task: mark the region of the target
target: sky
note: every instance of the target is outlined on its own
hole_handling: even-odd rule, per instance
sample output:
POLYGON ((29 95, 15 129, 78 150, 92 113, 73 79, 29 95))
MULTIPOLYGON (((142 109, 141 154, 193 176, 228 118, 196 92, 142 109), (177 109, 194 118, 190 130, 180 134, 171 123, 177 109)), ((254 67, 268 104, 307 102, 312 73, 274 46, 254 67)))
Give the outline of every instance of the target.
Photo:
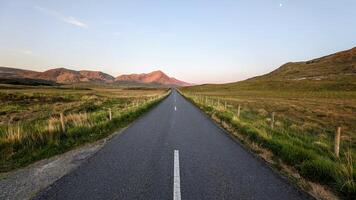
POLYGON ((115 0, 0 0, 0 66, 28 69, 42 71, 52 68, 62 67, 78 70, 84 69, 101 71, 116 76, 129 73, 144 73, 160 69, 169 75, 191 83, 221 83, 237 81, 270 72, 286 62, 307 60, 351 48, 356 46, 356 0, 234 0, 228 1, 218 0, 214 1, 204 0, 155 1, 115 0))

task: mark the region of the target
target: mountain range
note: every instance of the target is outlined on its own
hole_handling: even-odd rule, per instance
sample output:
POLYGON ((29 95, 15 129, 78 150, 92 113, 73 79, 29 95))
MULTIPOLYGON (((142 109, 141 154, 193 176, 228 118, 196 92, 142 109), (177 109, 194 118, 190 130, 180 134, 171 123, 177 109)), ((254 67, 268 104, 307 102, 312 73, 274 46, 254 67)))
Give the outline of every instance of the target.
MULTIPOLYGON (((318 58, 307 61, 295 62, 289 62, 281 66, 275 70, 264 75, 251 78, 246 80, 233 83, 223 84, 207 84, 212 85, 226 87, 240 88, 252 90, 255 89, 269 89, 288 88, 293 89, 310 87, 316 89, 321 88, 355 90, 356 86, 356 46, 354 48, 318 58)), ((39 72, 28 70, 4 67, 0 67, 0 83, 20 84, 41 85, 71 84, 74 83, 93 83, 116 84, 124 86, 147 86, 160 87, 191 86, 192 84, 168 76, 160 70, 149 73, 122 75, 115 78, 108 74, 98 71, 94 71, 82 70, 78 71, 62 68, 51 69, 44 72, 39 72)))
POLYGON ((172 77, 167 76, 164 72, 158 70, 150 73, 144 74, 135 74, 123 75, 116 77, 116 78, 108 74, 99 71, 95 71, 83 70, 77 71, 64 68, 58 68, 52 69, 42 72, 5 67, 0 67, 0 83, 20 84, 33 85, 51 85, 62 84, 85 83, 117 84, 127 86, 161 86, 165 87, 184 86, 189 86, 193 84, 184 82, 172 77))

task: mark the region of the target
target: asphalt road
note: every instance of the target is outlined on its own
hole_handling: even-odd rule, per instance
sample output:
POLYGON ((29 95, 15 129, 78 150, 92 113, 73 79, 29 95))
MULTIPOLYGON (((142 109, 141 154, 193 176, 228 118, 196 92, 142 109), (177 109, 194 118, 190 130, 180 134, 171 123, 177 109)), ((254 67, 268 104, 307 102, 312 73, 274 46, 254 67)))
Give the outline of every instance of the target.
POLYGON ((121 134, 115 137, 96 154, 75 170, 62 178, 38 195, 35 199, 83 199, 87 200, 94 199, 190 199, 194 200, 203 199, 261 199, 286 200, 305 199, 310 198, 295 188, 232 139, 198 109, 175 91, 171 95, 148 113, 134 123, 121 134))

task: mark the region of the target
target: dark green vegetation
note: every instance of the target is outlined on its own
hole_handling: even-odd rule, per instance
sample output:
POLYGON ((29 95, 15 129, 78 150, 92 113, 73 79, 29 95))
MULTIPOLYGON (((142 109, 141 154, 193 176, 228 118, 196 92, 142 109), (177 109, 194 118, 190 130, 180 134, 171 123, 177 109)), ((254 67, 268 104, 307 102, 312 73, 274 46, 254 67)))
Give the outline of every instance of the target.
POLYGON ((44 87, 34 87, 2 85, 0 92, 0 172, 4 172, 16 168, 25 166, 37 160, 45 158, 62 153, 85 143, 92 142, 105 137, 117 130, 126 126, 149 109, 156 104, 167 94, 167 90, 144 89, 144 88, 132 90, 127 89, 89 88, 79 89, 44 87), (64 116, 65 131, 62 130, 60 116, 62 112, 64 116), (109 109, 111 109, 112 115, 112 120, 109 120, 109 109))
POLYGON ((28 85, 37 86, 41 85, 46 86, 52 86, 59 85, 55 83, 55 82, 43 80, 37 79, 18 78, 1 78, 0 76, 0 84, 5 84, 22 85, 28 85))
POLYGON ((289 63, 270 73, 262 76, 235 83, 215 85, 206 85, 182 88, 182 93, 210 115, 228 124, 249 143, 270 151, 285 163, 295 168, 306 179, 324 184, 338 193, 343 197, 352 199, 356 198, 356 163, 354 159, 356 155, 356 48, 328 56, 305 62, 289 63), (342 129, 340 151, 339 159, 334 154, 334 140, 336 129, 339 125, 342 129), (275 112, 275 119, 274 128, 271 128, 271 112, 275 112), (242 108, 239 119, 237 116, 239 104, 242 108))

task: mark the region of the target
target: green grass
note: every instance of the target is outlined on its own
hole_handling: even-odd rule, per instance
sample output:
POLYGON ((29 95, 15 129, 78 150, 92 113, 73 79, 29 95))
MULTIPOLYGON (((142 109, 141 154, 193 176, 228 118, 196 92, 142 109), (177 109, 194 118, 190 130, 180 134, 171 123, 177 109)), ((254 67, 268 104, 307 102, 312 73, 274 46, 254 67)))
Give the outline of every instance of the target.
POLYGON ((0 90, 1 107, 0 110, 0 172, 5 172, 17 168, 25 166, 35 161, 65 152, 75 147, 104 138, 115 131, 126 126, 164 98, 168 92, 164 90, 147 90, 143 89, 137 90, 95 88, 82 90, 78 89, 73 90, 69 89, 65 90, 56 88, 36 88, 18 89, 14 88, 10 90, 0 90), (60 120, 59 113, 64 113, 65 125, 65 131, 62 131, 60 120), (108 113, 109 107, 112 111, 112 121, 109 120, 108 113))
MULTIPOLYGON (((305 178, 326 185, 346 199, 352 199, 356 197, 356 184, 355 186, 356 175, 355 170, 356 164, 351 158, 355 156, 355 145, 353 140, 354 136, 351 131, 344 134, 350 141, 342 141, 340 158, 336 158, 333 153, 333 138, 335 127, 330 127, 322 123, 316 123, 312 126, 298 126, 306 123, 306 119, 300 124, 300 119, 296 112, 289 115, 289 112, 282 109, 278 110, 273 102, 267 101, 260 95, 253 97, 237 99, 236 96, 223 92, 219 94, 216 90, 205 92, 189 88, 185 88, 181 90, 184 95, 209 115, 213 116, 228 124, 251 143, 257 144, 264 148, 268 149, 285 163, 295 168, 305 178), (276 110, 281 115, 276 115, 276 122, 273 130, 270 126, 270 113, 265 110, 276 110), (258 103, 248 104, 240 99, 252 101, 252 98, 259 99, 258 103), (237 104, 243 105, 239 119, 237 117, 237 104), (224 101, 227 101, 227 108, 225 109, 224 101), (217 106, 218 100, 221 103, 217 106), (263 105, 257 108, 256 105, 263 105)), ((277 104, 281 104, 286 101, 283 97, 277 97, 277 94, 273 95, 277 104)), ((305 108, 315 112, 304 100, 303 104, 305 108)), ((315 116, 310 116, 309 120, 316 122, 318 118, 316 113, 315 116)), ((301 101, 301 99, 297 99, 296 101, 301 101)), ((350 122, 351 126, 355 126, 350 122)))
POLYGON ((305 178, 328 186, 346 199, 356 199, 356 192, 355 175, 356 163, 353 159, 356 155, 356 89, 355 58, 356 48, 304 62, 289 62, 270 73, 243 81, 225 84, 208 84, 182 88, 181 92, 203 110, 214 118, 229 124, 234 129, 233 133, 246 143, 253 149, 256 144, 272 152, 275 157, 280 159, 285 163, 293 167, 305 178), (337 127, 341 127, 340 159, 334 155, 334 138, 337 127), (271 125, 271 113, 275 113, 275 121, 273 129, 271 125), (242 109, 238 119, 237 115, 239 105, 242 109), (228 106, 225 108, 225 101, 228 106))

